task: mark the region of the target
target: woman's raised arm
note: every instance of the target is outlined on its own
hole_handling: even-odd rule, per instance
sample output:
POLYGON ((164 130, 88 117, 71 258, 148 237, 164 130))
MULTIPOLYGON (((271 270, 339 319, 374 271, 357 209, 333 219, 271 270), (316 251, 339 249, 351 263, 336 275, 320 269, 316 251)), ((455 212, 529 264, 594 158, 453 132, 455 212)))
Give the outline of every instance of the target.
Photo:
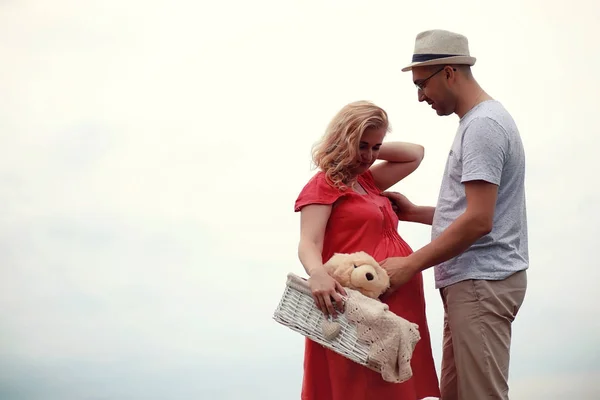
POLYGON ((375 165, 370 168, 377 186, 381 191, 385 191, 409 175, 417 169, 424 157, 424 150, 423 146, 417 144, 402 142, 388 142, 382 144, 379 152, 378 159, 384 161, 375 165))

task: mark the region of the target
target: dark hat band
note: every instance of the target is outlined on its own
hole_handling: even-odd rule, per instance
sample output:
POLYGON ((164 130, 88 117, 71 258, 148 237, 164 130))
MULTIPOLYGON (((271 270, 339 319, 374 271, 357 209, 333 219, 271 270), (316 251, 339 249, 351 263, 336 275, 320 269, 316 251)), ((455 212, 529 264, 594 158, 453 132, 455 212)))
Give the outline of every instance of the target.
POLYGON ((413 54, 412 58, 412 62, 421 62, 444 58, 460 56, 461 55, 447 54, 413 54))

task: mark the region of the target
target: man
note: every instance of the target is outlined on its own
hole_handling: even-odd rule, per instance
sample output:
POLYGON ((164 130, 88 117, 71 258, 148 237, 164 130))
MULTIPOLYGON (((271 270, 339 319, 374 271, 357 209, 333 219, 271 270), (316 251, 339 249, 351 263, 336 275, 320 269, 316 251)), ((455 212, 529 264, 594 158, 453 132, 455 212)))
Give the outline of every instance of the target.
POLYGON ((512 322, 523 302, 527 286, 528 244, 524 183, 525 155, 517 126, 507 111, 481 88, 470 70, 477 60, 470 56, 467 37, 444 30, 433 30, 417 34, 412 62, 402 71, 412 71, 413 80, 418 90, 418 101, 427 103, 441 116, 456 114, 459 118, 459 126, 447 160, 436 207, 417 207, 400 194, 388 193, 401 220, 432 224, 432 242, 409 256, 390 258, 381 263, 391 276, 392 290, 406 282, 418 271, 434 267, 436 287, 440 292, 445 312, 441 385, 442 400, 508 399, 508 379, 512 322))

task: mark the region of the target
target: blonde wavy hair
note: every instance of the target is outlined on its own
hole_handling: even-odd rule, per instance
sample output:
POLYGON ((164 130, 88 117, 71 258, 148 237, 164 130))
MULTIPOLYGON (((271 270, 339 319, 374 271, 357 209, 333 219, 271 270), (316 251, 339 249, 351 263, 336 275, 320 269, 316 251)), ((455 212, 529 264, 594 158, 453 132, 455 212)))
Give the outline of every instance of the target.
POLYGON ((312 152, 313 164, 324 172, 329 183, 341 190, 346 190, 353 183, 356 178, 352 171, 357 164, 359 157, 359 146, 362 135, 368 129, 378 129, 385 127, 386 133, 391 130, 387 114, 383 109, 368 101, 357 101, 346 105, 336 114, 329 124, 324 135, 320 141, 314 145, 312 152))

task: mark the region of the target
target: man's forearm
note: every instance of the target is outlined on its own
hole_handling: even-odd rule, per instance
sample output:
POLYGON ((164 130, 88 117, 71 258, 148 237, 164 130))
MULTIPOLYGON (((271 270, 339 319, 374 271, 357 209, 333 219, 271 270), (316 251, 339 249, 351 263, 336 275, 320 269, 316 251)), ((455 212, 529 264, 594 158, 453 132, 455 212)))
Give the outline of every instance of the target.
POLYGON ((432 225, 433 221, 433 217, 435 212, 435 207, 425 206, 416 206, 408 215, 407 221, 419 223, 428 225, 432 225))
POLYGON ((436 239, 422 248, 408 256, 417 269, 421 271, 448 260, 460 254, 466 250, 480 238, 489 232, 489 228, 466 213, 458 218, 436 239))

